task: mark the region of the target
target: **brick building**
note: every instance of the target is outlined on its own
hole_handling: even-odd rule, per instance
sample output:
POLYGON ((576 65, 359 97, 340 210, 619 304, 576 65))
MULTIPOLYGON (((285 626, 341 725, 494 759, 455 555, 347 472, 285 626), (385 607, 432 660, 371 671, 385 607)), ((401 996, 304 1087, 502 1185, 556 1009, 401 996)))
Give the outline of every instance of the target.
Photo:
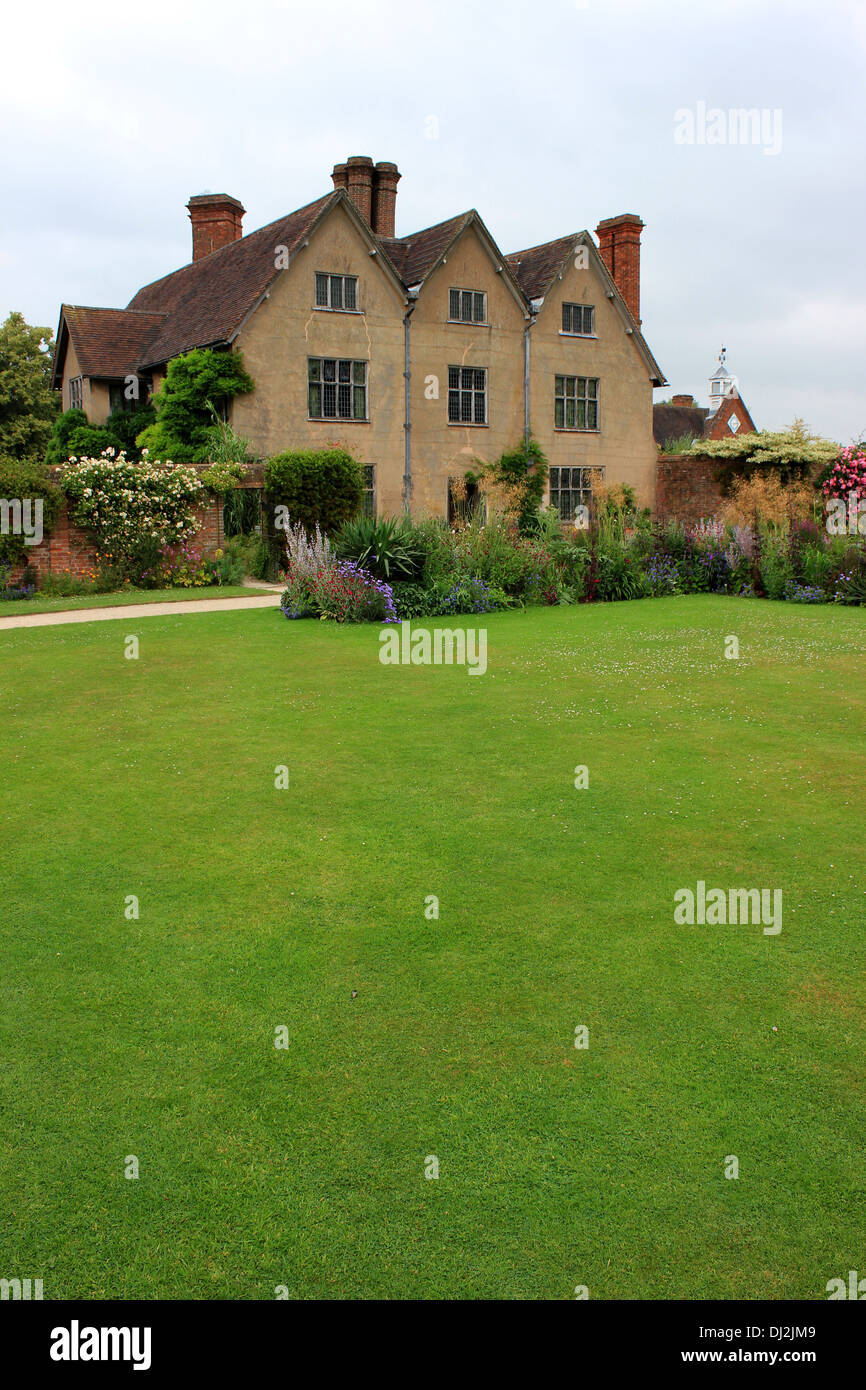
POLYGON ((678 394, 673 396, 672 401, 653 405, 653 430, 656 443, 662 448, 671 442, 690 435, 695 440, 707 439, 716 440, 740 433, 754 433, 757 429, 739 391, 736 377, 731 374, 726 365, 726 350, 723 346, 717 365, 709 379, 709 407, 699 407, 691 395, 678 394))

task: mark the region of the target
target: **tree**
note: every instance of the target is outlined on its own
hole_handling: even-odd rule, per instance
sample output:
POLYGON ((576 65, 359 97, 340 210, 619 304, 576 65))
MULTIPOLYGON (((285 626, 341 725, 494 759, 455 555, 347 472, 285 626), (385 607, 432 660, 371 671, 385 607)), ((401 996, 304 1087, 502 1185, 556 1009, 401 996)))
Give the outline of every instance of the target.
POLYGON ((59 410, 59 395, 51 388, 51 330, 45 327, 29 325, 20 312, 12 312, 0 327, 0 456, 24 462, 41 463, 59 410))
POLYGON ((181 462, 202 462, 208 459, 213 409, 224 410, 233 397, 254 391, 254 382, 245 370, 240 353, 202 349, 195 349, 169 362, 163 386, 153 399, 157 420, 137 436, 138 448, 147 448, 151 457, 181 462))

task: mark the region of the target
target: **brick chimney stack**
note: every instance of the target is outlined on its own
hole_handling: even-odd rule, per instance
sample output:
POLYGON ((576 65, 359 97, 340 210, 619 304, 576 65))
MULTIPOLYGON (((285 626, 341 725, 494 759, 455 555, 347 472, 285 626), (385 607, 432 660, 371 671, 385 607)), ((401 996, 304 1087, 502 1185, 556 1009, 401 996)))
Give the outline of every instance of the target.
POLYGON ((600 221, 596 230, 600 252, 616 285, 636 322, 640 325, 640 237, 644 224, 639 216, 632 214, 623 214, 600 221))
POLYGON ((216 250, 237 240, 242 237, 242 221, 245 210, 238 200, 226 194, 204 194, 191 197, 187 206, 192 225, 193 257, 194 262, 216 250))
POLYGON ((367 156, 351 156, 347 161, 347 190, 351 199, 367 225, 371 227, 374 166, 371 158, 367 156))
POLYGON ((383 237, 395 237, 395 213, 397 186, 401 176, 395 164, 384 161, 374 164, 369 156, 351 156, 346 163, 334 165, 332 176, 335 189, 346 189, 353 203, 367 224, 376 235, 383 237))
POLYGON ((372 230, 380 237, 393 238, 395 234, 395 212, 397 192, 397 184, 401 177, 396 165, 389 162, 379 162, 375 165, 374 176, 372 210, 372 230))

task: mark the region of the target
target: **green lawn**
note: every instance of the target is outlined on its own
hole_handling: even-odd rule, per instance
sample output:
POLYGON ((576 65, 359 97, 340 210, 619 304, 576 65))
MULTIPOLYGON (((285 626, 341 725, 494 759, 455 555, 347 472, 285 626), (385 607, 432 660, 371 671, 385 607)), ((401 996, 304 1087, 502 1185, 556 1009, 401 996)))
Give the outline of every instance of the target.
POLYGON ((11 617, 33 613, 43 613, 139 604, 240 597, 254 597, 269 590, 241 585, 193 588, 171 588, 159 590, 127 590, 98 595, 93 594, 64 597, 38 594, 29 599, 0 601, 0 617, 11 617))
POLYGON ((44 1278, 45 1298, 272 1298, 278 1285, 307 1298, 571 1298, 585 1284, 591 1298, 824 1298, 827 1280, 864 1267, 864 785, 866 781, 866 612, 698 596, 487 616, 489 671, 380 665, 377 628, 289 622, 270 610, 141 619, 139 661, 124 659, 124 633, 112 623, 0 634, 3 859, 0 1114, 0 1275, 44 1278), (784 929, 674 925, 673 894, 702 878, 709 886, 783 889, 784 929), (739 636, 740 660, 723 658, 725 635, 739 636), (575 765, 589 766, 589 790, 574 789, 575 765), (140 898, 140 919, 124 919, 129 894, 140 898), (288 791, 273 785, 279 764, 291 769, 288 791), (139 1180, 123 1177, 127 1155, 138 1156, 139 1180), (574 1049, 577 1026, 589 1026, 589 1049, 574 1049), (738 1156, 740 1178, 724 1178, 726 1156, 738 1156), (427 1156, 439 1158, 439 1180, 424 1179, 427 1156), (423 912, 429 894, 441 900, 438 921, 423 912), (289 1049, 274 1049, 277 1026, 288 1027, 289 1049))

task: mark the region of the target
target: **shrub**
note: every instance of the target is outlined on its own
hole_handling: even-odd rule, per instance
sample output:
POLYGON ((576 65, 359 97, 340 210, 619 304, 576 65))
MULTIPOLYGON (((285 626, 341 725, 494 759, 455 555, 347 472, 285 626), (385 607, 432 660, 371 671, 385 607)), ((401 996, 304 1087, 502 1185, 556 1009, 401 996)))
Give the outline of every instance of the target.
POLYGON ((646 576, 635 559, 622 550, 609 549, 598 553, 593 597, 600 601, 615 601, 636 599, 649 593, 649 586, 646 576))
POLYGON ((344 523, 334 537, 334 547, 339 558, 353 561, 376 577, 390 581, 395 579, 412 580, 419 578, 424 561, 423 551, 415 541, 412 524, 402 519, 382 519, 360 516, 344 523))
POLYGON ((783 539, 767 537, 760 553, 759 564, 760 580, 768 598, 775 600, 784 599, 787 584, 793 579, 793 568, 783 539))
POLYGON ((90 425, 83 410, 73 408, 60 415, 55 424, 46 450, 46 464, 50 466, 61 466, 74 456, 97 456, 109 448, 117 450, 120 446, 119 439, 105 426, 90 425))
POLYGON ((207 349, 195 349, 170 361, 161 389, 152 397, 157 419, 137 436, 138 447, 152 455, 177 462, 193 463, 206 461, 214 444, 214 414, 223 414, 233 397, 254 391, 254 382, 245 370, 240 353, 207 349))
POLYGON ((516 522, 521 533, 531 532, 537 527, 539 509, 546 487, 549 471, 547 459, 537 441, 530 439, 503 453, 498 460, 483 467, 480 477, 484 492, 499 509, 516 522))
POLYGON ((310 533, 316 526, 328 534, 335 531, 359 512, 363 493, 361 466, 346 450, 335 448, 284 452, 269 459, 265 468, 265 488, 272 535, 278 541, 289 520, 300 523, 310 533))
MULTIPOLYGON (((136 442, 138 435, 155 422, 156 412, 151 402, 139 404, 133 412, 116 407, 111 413, 106 422, 105 429, 110 438, 106 447, 110 445, 125 453, 127 457, 135 461, 140 460, 141 452, 136 442)), ((97 453, 102 450, 73 448, 72 453, 97 453)))
POLYGON ((242 575, 248 575, 255 579, 266 580, 269 572, 269 554, 260 534, 249 533, 233 536, 225 539, 223 548, 226 554, 235 558, 239 563, 242 575))
POLYGON ((821 603, 826 601, 826 597, 822 588, 809 585, 801 585, 790 579, 785 586, 783 596, 786 601, 802 603, 821 603))
POLYGON ((766 525, 787 528, 794 522, 801 522, 812 518, 815 505, 814 489, 802 481, 786 481, 780 472, 773 470, 756 474, 748 478, 740 477, 732 479, 728 501, 723 511, 723 519, 730 523, 751 524, 755 518, 766 525))
MULTIPOLYGON (((63 493, 49 480, 46 468, 41 464, 30 461, 20 461, 9 458, 0 458, 0 497, 8 502, 30 502, 29 521, 34 528, 37 520, 35 505, 40 500, 42 504, 42 524, 43 536, 49 535, 63 505, 63 493)), ((6 562, 12 565, 24 558, 32 547, 27 544, 23 532, 16 534, 11 529, 7 532, 0 531, 0 562, 6 562)), ((22 520, 27 520, 27 515, 22 507, 22 520)))
POLYGON ((439 612, 444 615, 455 614, 487 613, 509 606, 507 596, 502 590, 491 586, 478 576, 467 576, 460 579, 446 591, 440 591, 441 597, 439 612))
POLYGON ((191 469, 145 460, 135 463, 109 450, 99 458, 82 458, 67 465, 63 472, 62 485, 68 499, 72 519, 93 536, 99 549, 109 553, 118 564, 139 565, 142 549, 152 541, 161 546, 174 546, 187 541, 197 528, 198 521, 192 507, 205 489, 191 469))
POLYGON ((67 571, 49 571, 41 576, 39 592, 48 596, 66 597, 83 595, 94 592, 94 582, 67 571))
POLYGON ((850 521, 847 511, 849 504, 853 499, 855 510, 866 500, 866 452, 863 445, 854 445, 841 451, 824 475, 821 488, 825 506, 834 501, 843 503, 846 510, 844 519, 836 520, 832 515, 828 515, 827 527, 834 535, 847 531, 850 521))
POLYGON ((805 483, 834 457, 838 450, 836 443, 811 434, 802 420, 796 419, 787 431, 763 431, 727 437, 717 441, 703 441, 700 446, 700 456, 718 460, 719 465, 716 478, 724 495, 730 492, 736 479, 746 480, 770 472, 780 475, 783 485, 798 481, 805 483))
POLYGON ((397 581, 392 585, 393 606, 398 620, 423 618, 434 616, 442 612, 442 594, 436 589, 427 589, 417 583, 397 581))
POLYGON ((662 554, 652 554, 647 562, 646 575, 650 593, 654 596, 672 595, 680 591, 679 575, 676 563, 670 556, 662 554))

